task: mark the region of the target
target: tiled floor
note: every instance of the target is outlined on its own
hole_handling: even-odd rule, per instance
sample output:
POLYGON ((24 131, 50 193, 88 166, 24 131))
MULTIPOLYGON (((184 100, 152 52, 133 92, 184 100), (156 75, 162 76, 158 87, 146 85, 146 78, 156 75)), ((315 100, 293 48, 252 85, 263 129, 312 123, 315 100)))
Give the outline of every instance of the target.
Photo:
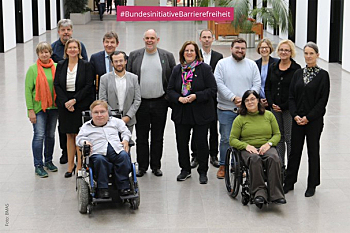
MULTIPOLYGON (((58 160, 61 153, 57 142, 53 161, 60 167, 58 173, 49 173, 49 177, 45 179, 38 178, 34 173, 31 149, 32 127, 26 116, 26 110, 24 98, 24 81, 27 68, 36 61, 35 46, 41 40, 53 41, 57 39, 57 30, 53 30, 24 44, 18 44, 16 48, 4 54, 0 54, 0 84, 1 114, 0 133, 0 231, 31 232, 169 232, 311 232, 349 232, 350 222, 350 200, 346 193, 350 192, 350 156, 349 147, 350 131, 348 91, 350 87, 350 75, 337 64, 330 64, 320 60, 319 65, 331 73, 331 93, 326 116, 321 148, 322 156, 322 182, 313 198, 304 198, 307 170, 307 156, 303 156, 299 178, 294 190, 285 196, 289 204, 282 206, 271 205, 259 211, 255 206, 241 206, 240 197, 233 199, 226 194, 224 181, 216 179, 216 169, 210 165, 208 185, 199 185, 198 174, 194 171, 191 178, 183 182, 177 182, 176 177, 179 172, 173 122, 168 118, 164 142, 164 153, 162 163, 163 177, 156 177, 148 171, 139 181, 141 192, 141 204, 139 210, 133 211, 126 205, 98 205, 91 215, 83 215, 78 212, 74 178, 67 179, 63 177, 67 165, 59 165, 58 160)), ((198 30, 205 28, 204 24, 188 22, 140 22, 119 23, 105 20, 92 22, 85 26, 74 26, 74 36, 84 42, 90 55, 102 49, 102 36, 108 30, 116 30, 120 38, 119 49, 128 52, 143 46, 142 35, 147 28, 156 28, 160 38, 159 46, 173 52, 177 61, 179 48, 185 40, 198 40, 198 30)), ((230 56, 229 45, 215 45, 214 49, 230 56)), ((258 56, 254 49, 249 49, 246 56, 255 60, 258 56)), ((302 50, 298 49, 297 62, 304 65, 302 50)), ((275 46, 279 40, 269 35, 274 41, 275 46)), ((135 160, 135 151, 132 158, 135 160)))

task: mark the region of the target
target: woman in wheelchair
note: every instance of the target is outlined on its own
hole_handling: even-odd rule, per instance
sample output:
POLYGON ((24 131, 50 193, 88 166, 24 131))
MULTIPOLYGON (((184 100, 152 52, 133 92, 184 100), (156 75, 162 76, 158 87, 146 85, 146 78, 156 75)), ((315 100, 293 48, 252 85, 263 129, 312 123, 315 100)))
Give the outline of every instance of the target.
POLYGON ((109 172, 108 164, 113 163, 115 167, 115 173, 114 173, 118 189, 121 196, 130 195, 130 189, 129 174, 131 170, 131 160, 128 153, 129 147, 128 143, 131 137, 131 134, 124 122, 120 119, 109 117, 108 110, 108 105, 105 101, 97 100, 91 104, 90 108, 93 119, 87 122, 82 126, 76 139, 76 145, 82 147, 85 143, 91 145, 91 156, 90 158, 93 164, 95 173, 97 176, 97 187, 98 189, 97 196, 101 198, 109 198, 108 187, 108 180, 109 172), (120 132, 121 137, 118 136, 120 132))
POLYGON ((286 202, 282 186, 281 163, 279 156, 275 147, 279 141, 281 136, 276 119, 270 111, 265 110, 261 104, 259 94, 252 90, 248 90, 243 94, 241 108, 238 116, 233 123, 230 138, 230 145, 235 148, 241 151, 241 156, 244 162, 249 168, 250 188, 250 192, 257 207, 260 208, 269 201, 278 204, 286 204, 286 202), (264 172, 264 168, 266 169, 267 177, 267 186, 265 185, 264 172))

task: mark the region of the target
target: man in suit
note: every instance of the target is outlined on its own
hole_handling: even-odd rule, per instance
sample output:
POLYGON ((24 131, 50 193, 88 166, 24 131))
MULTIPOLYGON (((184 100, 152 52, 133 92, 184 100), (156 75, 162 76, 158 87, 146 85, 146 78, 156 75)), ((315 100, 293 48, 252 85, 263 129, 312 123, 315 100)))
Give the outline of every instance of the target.
MULTIPOLYGON (((216 65, 219 60, 223 58, 222 54, 211 49, 212 44, 214 40, 213 33, 210 29, 205 29, 200 32, 200 37, 199 39, 201 43, 202 47, 200 51, 205 63, 212 67, 212 72, 214 72, 216 65)), ((218 151, 218 137, 217 118, 217 114, 215 114, 215 119, 210 125, 209 130, 210 134, 209 141, 210 163, 215 167, 219 168, 219 162, 217 157, 218 151)), ((197 167, 198 163, 196 158, 197 154, 197 149, 193 139, 191 141, 192 159, 191 164, 191 168, 197 167)), ((217 101, 215 96, 214 104, 216 110, 217 106, 217 101)))
POLYGON ((168 106, 168 102, 166 98, 166 92, 168 83, 172 70, 175 65, 175 60, 173 54, 157 47, 159 39, 155 30, 149 29, 144 34, 145 48, 136 50, 130 53, 127 65, 127 70, 137 75, 139 80, 142 102, 136 114, 136 141, 137 161, 139 165, 138 177, 143 176, 149 167, 156 176, 162 176, 161 165, 161 160, 163 148, 163 137, 167 116, 168 106), (151 130, 151 145, 148 144, 149 132, 151 130))
MULTIPOLYGON (((109 56, 115 51, 119 44, 119 41, 117 33, 113 31, 110 31, 105 34, 103 38, 103 42, 104 50, 93 54, 91 55, 90 62, 91 63, 94 76, 94 80, 95 79, 97 74, 100 79, 104 74, 114 71, 113 70, 113 66, 111 60, 109 56)), ((99 85, 97 83, 98 79, 96 80, 95 81, 95 85, 99 85)), ((96 90, 96 88, 93 89, 96 90)))
POLYGON ((141 103, 141 96, 140 87, 138 83, 138 79, 137 75, 131 73, 126 71, 126 67, 127 63, 126 54, 120 51, 115 51, 110 54, 111 60, 114 68, 114 72, 112 71, 103 75, 101 78, 100 84, 99 99, 104 100, 108 103, 109 110, 119 110, 122 114, 122 119, 127 125, 131 133, 136 122, 135 115, 141 103))
MULTIPOLYGON (((71 20, 69 19, 61 19, 58 23, 58 31, 59 39, 51 44, 52 50, 53 51, 52 56, 53 62, 57 63, 65 58, 63 58, 64 54, 64 50, 66 42, 71 38, 72 38, 73 30, 73 24, 71 20)), ((58 131, 59 135, 60 147, 62 151, 62 154, 60 158, 60 164, 65 164, 68 162, 67 155, 67 137, 65 133, 61 133, 60 126, 59 124, 58 126, 58 131)), ((84 45, 80 40, 81 48, 81 54, 84 60, 88 61, 88 58, 86 50, 84 45)))

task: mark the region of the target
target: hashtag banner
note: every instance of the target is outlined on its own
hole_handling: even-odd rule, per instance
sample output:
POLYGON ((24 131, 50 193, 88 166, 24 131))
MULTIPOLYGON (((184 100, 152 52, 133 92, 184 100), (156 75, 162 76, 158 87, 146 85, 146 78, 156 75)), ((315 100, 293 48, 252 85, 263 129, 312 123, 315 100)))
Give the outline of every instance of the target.
POLYGON ((232 21, 234 16, 234 8, 230 7, 174 7, 134 6, 117 6, 117 21, 200 21, 204 20, 227 21, 232 21))

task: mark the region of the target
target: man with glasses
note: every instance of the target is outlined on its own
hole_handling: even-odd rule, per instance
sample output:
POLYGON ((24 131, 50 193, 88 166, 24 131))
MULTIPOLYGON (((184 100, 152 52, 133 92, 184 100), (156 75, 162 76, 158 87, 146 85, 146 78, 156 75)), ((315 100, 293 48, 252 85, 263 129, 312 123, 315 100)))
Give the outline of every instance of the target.
POLYGON ((245 57, 246 53, 246 41, 241 38, 236 38, 231 45, 231 49, 232 57, 228 57, 220 60, 217 65, 214 74, 217 83, 218 95, 218 104, 217 109, 219 124, 219 129, 221 137, 220 140, 220 166, 217 175, 217 179, 223 179, 225 176, 225 161, 227 149, 229 148, 229 138, 233 122, 238 114, 239 106, 240 108, 243 93, 248 90, 254 90, 259 94, 261 83, 260 74, 257 66, 255 62, 245 57))

